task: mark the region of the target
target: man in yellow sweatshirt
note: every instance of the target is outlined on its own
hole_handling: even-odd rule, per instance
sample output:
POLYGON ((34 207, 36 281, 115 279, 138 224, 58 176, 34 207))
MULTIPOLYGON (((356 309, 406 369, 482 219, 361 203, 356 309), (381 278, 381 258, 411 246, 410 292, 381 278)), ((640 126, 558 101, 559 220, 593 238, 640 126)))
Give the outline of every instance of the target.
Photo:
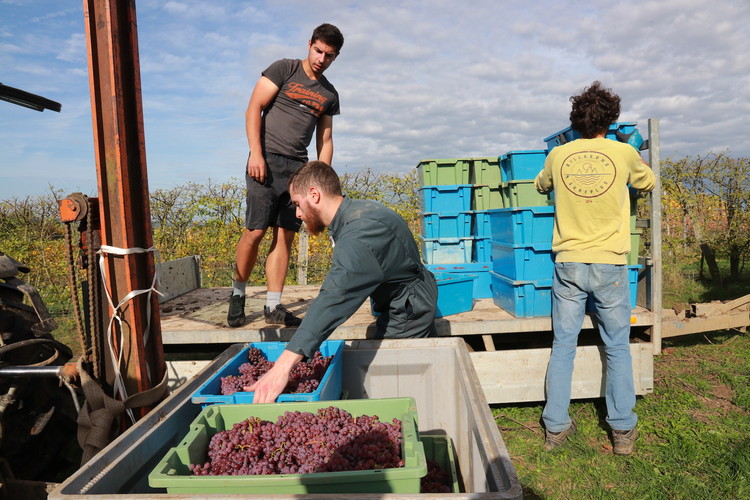
POLYGON ((572 373, 578 337, 583 322, 588 296, 593 300, 606 356, 606 390, 607 422, 611 428, 615 454, 630 455, 639 432, 635 429, 637 417, 633 410, 635 398, 629 341, 630 327, 630 291, 626 256, 630 251, 630 201, 628 185, 636 190, 649 191, 655 187, 655 176, 632 145, 605 138, 609 126, 617 121, 620 113, 620 97, 596 81, 579 95, 571 97, 572 107, 570 115, 571 127, 581 134, 581 138, 551 149, 542 170, 535 179, 535 188, 542 193, 555 192, 555 218, 552 249, 555 256, 555 268, 552 289, 552 316, 554 339, 546 377, 546 404, 542 416, 545 426, 545 449, 551 450, 562 444, 576 429, 576 422, 569 417, 572 373))

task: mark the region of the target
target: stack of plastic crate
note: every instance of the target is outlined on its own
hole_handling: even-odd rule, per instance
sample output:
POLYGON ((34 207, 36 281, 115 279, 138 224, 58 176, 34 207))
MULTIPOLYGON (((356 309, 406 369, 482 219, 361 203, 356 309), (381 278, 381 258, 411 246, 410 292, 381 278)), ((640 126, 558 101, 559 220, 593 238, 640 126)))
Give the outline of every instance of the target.
POLYGON ((499 157, 502 182, 501 186, 504 208, 489 211, 491 238, 491 281, 494 303, 517 317, 546 316, 551 315, 551 288, 554 263, 551 246, 554 217, 554 206, 550 204, 548 196, 539 194, 534 187, 534 178, 543 169, 546 153, 543 149, 524 151, 511 151, 499 157))
POLYGON ((502 207, 502 196, 500 190, 500 175, 497 157, 480 157, 476 158, 422 160, 417 167, 421 185, 420 192, 422 231, 420 237, 423 260, 431 271, 442 276, 455 275, 474 275, 472 295, 474 299, 491 297, 490 278, 490 244, 489 224, 486 214, 487 210, 502 207))

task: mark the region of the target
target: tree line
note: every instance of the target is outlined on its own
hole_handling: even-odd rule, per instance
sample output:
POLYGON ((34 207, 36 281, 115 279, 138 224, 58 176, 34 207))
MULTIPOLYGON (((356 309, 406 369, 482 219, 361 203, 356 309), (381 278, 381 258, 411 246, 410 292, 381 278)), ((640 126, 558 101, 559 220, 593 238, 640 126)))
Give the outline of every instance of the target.
MULTIPOLYGON (((716 281, 736 281, 742 277, 750 246, 750 158, 734 158, 724 153, 662 161, 663 200, 662 205, 663 262, 665 275, 698 265, 702 273, 704 262, 708 271, 704 278, 716 281), (716 261, 728 261, 728 273, 722 272, 716 261)), ((245 182, 234 178, 224 182, 189 183, 171 188, 153 190, 150 195, 154 245, 160 250, 162 262, 192 255, 201 255, 201 280, 204 287, 230 286, 235 247, 244 228, 245 182)), ((52 188, 45 195, 0 201, 0 251, 28 265, 33 271, 21 278, 39 289, 50 310, 56 314, 68 314, 70 310, 64 224, 59 219, 58 201, 66 196, 59 190, 52 188)), ((405 173, 387 173, 366 168, 341 176, 343 190, 349 197, 377 200, 392 208, 405 218, 415 237, 420 233, 419 182, 415 170, 405 173)), ((326 234, 309 238, 306 271, 308 283, 321 283, 330 265, 331 246, 326 234)), ((265 261, 261 257, 250 279, 254 285, 265 285, 265 261)), ((297 248, 295 244, 287 284, 296 284, 297 248)), ((645 217, 645 204, 640 204, 641 217, 645 217)), ((77 243, 77 231, 73 231, 73 241, 77 243)), ((267 247, 259 255, 267 255, 267 247)))

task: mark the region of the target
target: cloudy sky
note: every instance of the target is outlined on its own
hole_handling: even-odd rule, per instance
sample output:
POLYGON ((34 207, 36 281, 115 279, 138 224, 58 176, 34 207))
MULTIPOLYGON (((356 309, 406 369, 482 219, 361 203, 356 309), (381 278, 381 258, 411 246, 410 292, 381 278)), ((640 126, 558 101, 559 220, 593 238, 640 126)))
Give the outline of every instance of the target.
MULTIPOLYGON (((311 30, 324 21, 337 25, 346 37, 342 53, 325 74, 341 95, 342 113, 334 119, 334 168, 351 172, 366 167, 388 172, 406 172, 423 159, 500 155, 508 151, 544 149, 543 139, 568 125, 569 98, 597 78, 623 97, 622 121, 637 121, 645 136, 648 118, 660 118, 662 156, 680 157, 727 151, 733 156, 750 157, 750 2, 746 0, 621 0, 458 1, 235 0, 137 0, 138 33, 149 184, 152 190, 193 182, 222 182, 242 177, 247 153, 243 111, 261 71, 277 58, 305 58, 311 30)), ((50 187, 96 195, 96 185, 82 0, 0 0, 0 82, 62 103, 62 112, 36 112, 0 100, 0 199, 44 194, 50 187)))

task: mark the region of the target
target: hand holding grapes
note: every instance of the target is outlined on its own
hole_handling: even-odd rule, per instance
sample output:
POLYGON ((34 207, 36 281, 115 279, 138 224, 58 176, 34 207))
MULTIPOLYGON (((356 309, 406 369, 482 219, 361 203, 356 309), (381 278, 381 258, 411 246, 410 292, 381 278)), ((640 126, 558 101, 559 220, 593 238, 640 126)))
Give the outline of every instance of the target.
POLYGON ((291 372, 295 365, 303 359, 302 355, 285 350, 282 353, 269 371, 259 378, 257 382, 244 389, 247 391, 254 391, 253 403, 268 403, 275 402, 276 398, 283 392, 289 381, 291 372))

